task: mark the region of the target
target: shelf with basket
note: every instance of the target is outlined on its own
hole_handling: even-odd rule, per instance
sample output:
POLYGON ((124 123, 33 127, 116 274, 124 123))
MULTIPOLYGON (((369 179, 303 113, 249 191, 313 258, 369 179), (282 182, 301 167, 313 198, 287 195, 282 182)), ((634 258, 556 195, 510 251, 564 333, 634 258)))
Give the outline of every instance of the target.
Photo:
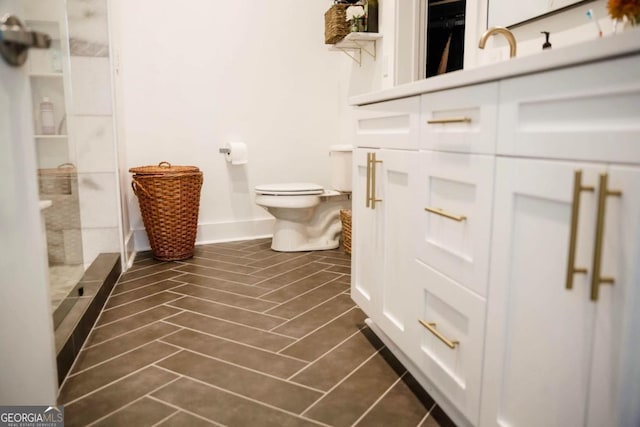
POLYGON ((378 0, 340 1, 336 0, 334 4, 324 14, 325 30, 324 34, 325 44, 330 45, 330 51, 342 51, 361 66, 362 62, 362 51, 376 60, 376 42, 383 37, 378 31, 378 0))
POLYGON ((360 65, 362 65, 362 50, 376 60, 376 42, 383 37, 380 33, 360 32, 351 32, 344 37, 344 38, 333 45, 329 50, 338 51, 342 51, 350 57, 360 65))

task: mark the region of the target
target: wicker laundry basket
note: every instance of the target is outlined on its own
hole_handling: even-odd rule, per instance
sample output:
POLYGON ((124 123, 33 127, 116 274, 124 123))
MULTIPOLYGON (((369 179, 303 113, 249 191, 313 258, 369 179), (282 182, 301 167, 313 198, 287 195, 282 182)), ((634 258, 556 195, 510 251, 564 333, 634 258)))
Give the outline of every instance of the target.
POLYGON ((167 162, 162 162, 157 166, 147 166, 132 168, 128 171, 134 174, 132 178, 132 188, 138 199, 142 217, 154 258, 164 261, 182 260, 193 256, 197 229, 200 195, 203 179, 203 173, 195 166, 173 166, 167 162))
POLYGON ((342 237, 344 250, 346 254, 351 254, 351 244, 352 222, 352 214, 351 210, 340 210, 340 216, 342 224, 342 237))

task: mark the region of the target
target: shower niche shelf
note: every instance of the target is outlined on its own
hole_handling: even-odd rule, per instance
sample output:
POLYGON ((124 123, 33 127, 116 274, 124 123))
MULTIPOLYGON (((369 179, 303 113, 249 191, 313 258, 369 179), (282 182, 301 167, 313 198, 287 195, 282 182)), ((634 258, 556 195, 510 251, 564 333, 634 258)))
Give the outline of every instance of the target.
POLYGON ((28 74, 30 75, 29 76, 33 78, 62 78, 64 73, 60 72, 32 72, 28 74))
POLYGON ((363 51, 375 60, 376 58, 376 42, 383 37, 380 33, 357 32, 350 33, 330 48, 333 51, 342 51, 361 66, 362 64, 362 53, 363 51))
POLYGON ((66 139, 68 135, 64 134, 56 134, 52 135, 48 134, 36 134, 35 133, 34 138, 39 139, 66 139))
POLYGON ((35 19, 24 21, 29 28, 48 34, 52 40, 50 49, 37 49, 30 51, 27 66, 28 75, 30 80, 32 103, 34 111, 33 136, 36 143, 36 151, 39 169, 54 168, 61 164, 75 161, 70 155, 74 152, 69 146, 69 142, 66 118, 69 93, 67 80, 69 68, 68 60, 69 56, 68 44, 62 42, 66 37, 64 27, 59 21, 50 21, 35 19), (53 121, 55 128, 55 134, 44 134, 40 106, 45 97, 53 104, 53 121))

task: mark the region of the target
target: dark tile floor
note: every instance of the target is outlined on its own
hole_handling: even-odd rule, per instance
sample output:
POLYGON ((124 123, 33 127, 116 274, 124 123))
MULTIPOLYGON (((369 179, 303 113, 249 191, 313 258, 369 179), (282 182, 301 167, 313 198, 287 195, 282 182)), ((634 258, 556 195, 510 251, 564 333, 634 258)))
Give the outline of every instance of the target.
POLYGON ((279 253, 269 250, 270 239, 197 246, 194 258, 179 262, 165 263, 153 260, 148 253, 138 256, 133 267, 121 277, 60 391, 59 403, 65 405, 65 426, 184 426, 217 425, 242 426, 294 426, 315 425, 344 426, 453 426, 450 420, 364 324, 365 315, 352 301, 349 294, 350 260, 341 250, 301 253, 279 253))

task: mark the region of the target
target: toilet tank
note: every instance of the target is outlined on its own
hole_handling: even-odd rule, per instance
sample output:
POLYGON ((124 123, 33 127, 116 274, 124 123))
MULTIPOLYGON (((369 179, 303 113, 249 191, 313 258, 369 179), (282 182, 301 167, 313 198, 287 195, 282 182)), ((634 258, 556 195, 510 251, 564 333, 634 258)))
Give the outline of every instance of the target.
POLYGON ((350 145, 333 145, 329 147, 330 153, 330 163, 331 183, 332 189, 343 192, 352 192, 352 155, 353 147, 350 145))

